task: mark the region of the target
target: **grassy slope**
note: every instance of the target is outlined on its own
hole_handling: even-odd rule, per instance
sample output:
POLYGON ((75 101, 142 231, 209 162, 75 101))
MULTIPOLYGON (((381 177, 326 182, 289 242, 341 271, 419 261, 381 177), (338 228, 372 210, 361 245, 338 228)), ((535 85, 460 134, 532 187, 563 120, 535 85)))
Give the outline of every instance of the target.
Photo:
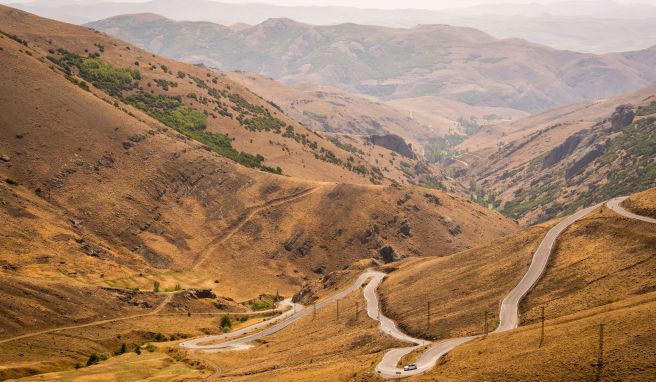
MULTIPOLYGON (((402 255, 451 253, 517 229, 514 224, 501 216, 445 193, 416 188, 338 184, 278 176, 240 166, 184 137, 135 108, 122 104, 117 109, 107 94, 97 89, 88 92, 66 79, 46 58, 48 46, 78 51, 99 49, 94 43, 105 46, 101 57, 120 67, 130 66, 136 56, 201 76, 206 70, 164 60, 85 29, 47 21, 1 6, 2 27, 28 39, 27 47, 7 36, 1 37, 0 108, 13 112, 0 114, 0 154, 9 156, 9 162, 0 161, 0 216, 7 224, 0 225, 1 276, 7 285, 0 289, 3 315, 2 338, 57 326, 150 311, 163 294, 143 293, 150 306, 137 306, 122 296, 128 287, 152 290, 154 281, 160 281, 162 290, 181 284, 182 288, 204 287, 213 289, 216 294, 242 300, 277 291, 287 296, 298 291, 303 283, 323 277, 312 271, 322 265, 327 273, 376 254, 378 246, 389 243, 402 255), (316 192, 301 199, 259 211, 259 207, 313 188, 316 192), (457 225, 463 231, 456 242, 448 230, 457 225), (380 232, 366 240, 362 238, 376 223, 380 232), (410 225, 412 237, 399 234, 402 224, 410 225), (435 222, 448 213, 452 217, 435 228, 435 222), (106 292, 104 286, 124 289, 120 293, 106 292), (202 258, 207 260, 193 272, 190 268, 202 258), (298 235, 298 240, 285 249, 285 243, 298 235), (441 207, 426 193, 442 200, 441 207), (40 300, 32 294, 38 289, 40 300)), ((87 356, 91 350, 111 351, 121 344, 116 335, 143 340, 144 334, 129 335, 132 322, 119 329, 107 324, 89 329, 89 339, 71 343, 74 333, 62 332, 54 342, 49 336, 19 341, 3 347, 1 363, 8 367, 18 366, 18 373, 64 369, 87 356)), ((184 330, 197 335, 200 329, 149 318, 140 331, 184 330)), ((330 178, 341 171, 318 160, 316 168, 330 178)), ((212 303, 226 301, 219 298, 202 305, 216 313, 225 309, 212 303)), ((244 94, 254 103, 258 97, 244 94)))
MULTIPOLYGON (((40 18, 2 5, 0 9, 0 18, 3 22, 2 31, 16 36, 27 41, 28 47, 17 47, 29 52, 47 66, 58 67, 44 58, 49 56, 61 61, 62 56, 58 50, 62 49, 82 57, 92 54, 99 54, 97 60, 107 63, 116 68, 140 71, 140 79, 134 81, 138 87, 121 92, 123 98, 142 93, 158 96, 173 97, 180 96, 182 103, 186 106, 208 114, 207 132, 226 134, 235 139, 231 145, 236 149, 253 155, 260 154, 264 156, 264 165, 274 168, 280 166, 286 175, 324 181, 341 181, 369 184, 369 177, 360 175, 345 168, 350 153, 340 149, 327 140, 314 134, 238 83, 228 78, 222 73, 158 57, 136 47, 89 29, 40 18), (270 123, 275 120, 292 127, 296 134, 306 136, 308 140, 318 143, 315 149, 283 134, 285 127, 278 133, 271 131, 251 131, 237 119, 252 119, 258 116, 270 123), (338 165, 328 162, 320 148, 331 151, 342 164, 338 165), (189 94, 195 94, 197 98, 190 98, 189 94), (179 77, 179 73, 184 73, 184 78, 179 77)), ((132 108, 119 101, 118 106, 134 113, 132 108)), ((115 99, 104 94, 102 98, 114 103, 115 99)), ((77 80, 86 79, 78 75, 74 69, 73 76, 77 80)), ((3 41, 12 46, 10 38, 3 36, 3 41)), ((91 78, 86 78, 93 91, 98 94, 91 84, 91 78)), ((356 159, 356 164, 366 164, 356 159)), ((148 121, 148 117, 139 118, 148 121)))
POLYGON ((476 152, 476 156, 470 155, 465 159, 471 163, 470 173, 482 187, 502 201, 501 206, 503 213, 524 223, 539 222, 566 215, 582 205, 590 205, 608 198, 640 191, 654 186, 654 170, 656 135, 653 117, 655 110, 651 107, 656 89, 652 86, 639 91, 602 100, 572 105, 522 119, 512 123, 484 129, 461 144, 458 149, 476 152), (631 104, 637 115, 633 124, 625 127, 611 122, 611 117, 619 105, 631 104), (572 147, 572 142, 579 142, 576 146, 572 147), (568 147, 560 146, 567 141, 568 147))
MULTIPOLYGON (((656 292, 646 287, 653 279, 653 258, 650 254, 651 242, 656 234, 653 228, 618 217, 608 210, 603 210, 575 225, 567 231, 547 272, 522 308, 523 320, 547 299, 546 337, 543 346, 539 347, 540 324, 530 323, 510 332, 492 335, 459 347, 447 355, 432 372, 408 380, 466 381, 473 380, 502 381, 549 381, 558 380, 589 381, 595 378, 599 323, 605 323, 604 367, 601 372, 602 380, 622 380, 649 381, 654 372, 656 292), (584 288, 578 280, 582 277, 596 279, 584 288), (625 227, 628 232, 618 233, 617 227, 625 227), (590 303, 582 304, 583 297, 591 299, 590 303), (643 276, 631 278, 629 273, 643 276), (629 266, 625 271, 616 269, 629 266)), ((321 381, 378 381, 373 369, 387 347, 399 345, 378 332, 375 323, 362 315, 355 321, 355 302, 362 309, 364 303, 361 293, 356 293, 340 301, 340 321, 336 319, 336 305, 318 311, 316 321, 310 316, 282 331, 265 339, 247 351, 188 354, 187 359, 200 359, 207 368, 206 375, 217 369, 219 380, 253 381, 265 379, 288 381, 312 380, 321 381)), ((405 291, 422 278, 432 291, 444 294, 439 300, 443 303, 461 293, 432 279, 429 275, 464 269, 462 279, 478 277, 470 272, 477 268, 487 287, 508 278, 507 267, 515 268, 527 263, 526 256, 514 266, 507 263, 514 257, 495 255, 495 251, 503 250, 528 254, 551 223, 512 236, 489 247, 457 254, 448 258, 407 261, 385 281, 382 295, 390 299, 386 290, 391 282, 409 278, 405 291), (487 266, 462 266, 475 262, 476 253, 487 266), (452 270, 442 264, 462 256, 452 270), (419 270, 414 281, 409 269, 419 270)), ((454 332, 476 327, 465 314, 456 319, 449 318, 437 323, 447 325, 454 332), (462 320, 465 325, 453 325, 462 320)), ((81 377, 102 368, 114 373, 114 363, 74 372, 81 377)), ((463 305, 484 304, 489 298, 475 295, 463 305)), ((415 304, 413 297, 407 295, 404 303, 415 304)), ((408 320, 406 326, 411 328, 414 321, 408 320)), ((499 293, 495 287, 489 294, 499 293)), ((338 284, 346 282, 342 276, 338 284)), ((472 309, 476 317, 479 309, 472 309)))
MULTIPOLYGON (((656 339, 654 335, 654 260, 653 250, 656 238, 656 229, 653 225, 623 218, 604 208, 574 224, 564 233, 544 275, 520 306, 520 321, 528 327, 473 342, 455 350, 433 371, 416 380, 431 380, 438 378, 460 380, 483 379, 493 381, 520 380, 588 380, 595 371, 591 364, 595 359, 597 325, 601 322, 608 324, 605 377, 632 380, 649 380, 656 354, 652 349, 656 339), (547 341, 544 347, 538 348, 539 332, 537 321, 544 305, 547 321, 547 341)), ((490 248, 513 250, 513 245, 523 234, 529 247, 534 247, 541 238, 537 226, 527 232, 511 235, 505 244, 474 250, 435 260, 416 260, 392 274, 382 290, 382 295, 390 302, 403 306, 415 304, 414 315, 403 310, 389 308, 392 314, 400 315, 402 324, 418 335, 425 331, 425 316, 416 301, 439 301, 434 314, 441 318, 435 322, 456 333, 481 333, 483 325, 481 312, 490 306, 496 314, 499 300, 516 284, 508 282, 504 292, 496 290, 498 279, 508 280, 515 272, 517 281, 523 271, 509 272, 503 261, 513 255, 490 260, 490 248), (446 309, 441 305, 453 299, 460 301, 461 289, 452 284, 446 288, 436 287, 438 274, 459 274, 460 280, 483 279, 477 286, 484 289, 483 297, 469 293, 468 305, 460 308, 467 312, 456 320, 449 317, 450 303, 446 309), (478 252, 478 273, 473 275, 468 267, 441 268, 450 260, 473 257, 478 252), (407 288, 404 293, 392 292, 393 287, 400 287, 406 282, 424 292, 416 296, 407 288), (424 273, 425 286, 410 277, 414 269, 424 273), (537 234, 532 240, 525 235, 532 230, 537 234), (444 310, 448 318, 442 320, 444 310)), ((652 190, 632 196, 633 200, 653 208, 652 190)), ((528 262, 526 258, 516 262, 524 269, 528 262)), ((466 294, 472 291, 466 282, 466 294)))
POLYGON ((624 202, 625 207, 631 211, 638 214, 652 217, 656 217, 656 189, 649 189, 638 194, 631 196, 628 200, 624 202))
POLYGON ((401 266, 399 270, 392 272, 382 285, 380 291, 384 305, 384 311, 409 333, 422 337, 442 339, 456 336, 481 333, 484 326, 484 311, 488 311, 492 327, 498 316, 498 304, 505 294, 519 281, 529 262, 533 252, 551 224, 534 227, 495 241, 491 245, 473 249, 446 257, 429 259, 411 259, 401 266), (431 315, 430 328, 427 332, 427 302, 431 302, 431 315))

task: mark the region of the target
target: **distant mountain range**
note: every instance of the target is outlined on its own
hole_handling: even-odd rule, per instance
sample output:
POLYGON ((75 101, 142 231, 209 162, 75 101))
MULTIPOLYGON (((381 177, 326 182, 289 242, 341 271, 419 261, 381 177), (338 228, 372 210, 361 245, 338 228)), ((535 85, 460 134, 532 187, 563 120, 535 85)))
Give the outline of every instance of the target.
POLYGON ((15 5, 16 7, 39 15, 73 23, 82 24, 119 15, 141 13, 155 13, 177 21, 208 21, 228 25, 237 23, 258 24, 270 18, 288 18, 301 22, 316 25, 325 25, 345 23, 399 27, 411 27, 421 24, 447 24, 477 28, 498 38, 515 37, 561 49, 595 53, 602 53, 643 49, 656 44, 656 6, 644 4, 626 5, 608 1, 593 1, 561 2, 550 4, 498 4, 436 11, 415 9, 402 9, 394 10, 329 7, 278 6, 263 4, 233 4, 204 0, 192 0, 183 2, 172 0, 155 0, 138 3, 99 1, 48 1, 39 0, 15 5))
POLYGON ((120 16, 88 24, 91 27, 135 44, 154 53, 191 63, 201 63, 228 71, 241 70, 263 74, 286 83, 310 82, 389 100, 422 96, 437 96, 477 106, 505 107, 530 112, 541 111, 579 101, 609 96, 639 89, 656 82, 656 48, 636 52, 596 55, 557 50, 517 39, 499 40, 476 29, 441 25, 424 25, 411 28, 396 28, 350 24, 315 26, 296 22, 289 19, 270 19, 256 26, 236 25, 230 27, 206 22, 178 22, 153 14, 120 16))

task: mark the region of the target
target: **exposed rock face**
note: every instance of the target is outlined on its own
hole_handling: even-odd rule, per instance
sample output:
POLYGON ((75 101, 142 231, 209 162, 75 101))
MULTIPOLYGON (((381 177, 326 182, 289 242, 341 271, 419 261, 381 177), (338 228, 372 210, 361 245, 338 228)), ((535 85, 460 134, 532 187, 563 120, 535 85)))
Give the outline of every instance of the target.
POLYGON ((398 232, 405 236, 411 236, 411 229, 409 224, 407 220, 406 220, 401 223, 401 226, 398 232))
POLYGON ((589 164, 599 157, 604 153, 605 149, 605 145, 596 145, 594 148, 577 161, 572 164, 565 172, 565 178, 568 180, 582 172, 586 167, 589 164))
POLYGON ((3 154, 1 155, 0 156, 0 161, 7 162, 8 162, 12 159, 8 156, 3 154))
POLYGON ((617 107, 615 112, 611 116, 611 124, 612 130, 618 130, 631 124, 635 116, 633 109, 630 105, 622 105, 617 107))
POLYGON ((374 144, 388 149, 393 151, 403 156, 408 158, 415 159, 416 157, 415 153, 413 152, 411 144, 406 143, 404 139, 400 136, 393 134, 388 135, 374 135, 370 136, 369 140, 374 144))
POLYGON ((299 292, 295 294, 292 298, 292 302, 297 303, 301 303, 307 305, 312 303, 317 300, 317 297, 315 296, 311 286, 309 284, 305 284, 299 292))
POLYGON ((216 295, 209 289, 191 289, 186 292, 186 293, 190 298, 199 299, 212 299, 216 298, 216 295))
POLYGON ((542 165, 543 170, 552 166, 556 164, 574 152, 582 140, 582 136, 578 134, 574 134, 566 139, 562 144, 556 147, 549 152, 544 159, 542 165))
POLYGON ((395 251, 391 246, 385 246, 379 250, 379 254, 385 263, 389 263, 398 260, 398 256, 395 251))

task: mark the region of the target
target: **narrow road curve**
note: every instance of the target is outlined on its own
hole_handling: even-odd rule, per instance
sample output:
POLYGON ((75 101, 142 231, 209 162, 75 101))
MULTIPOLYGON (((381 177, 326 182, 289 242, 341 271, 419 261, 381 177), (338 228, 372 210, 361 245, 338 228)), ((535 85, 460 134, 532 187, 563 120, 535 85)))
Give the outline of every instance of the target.
POLYGON ((625 201, 628 197, 619 197, 609 200, 606 206, 616 213, 625 217, 642 221, 654 224, 656 224, 656 219, 638 215, 628 211, 621 206, 621 203, 625 201))
MULTIPOLYGON (((547 232, 534 254, 529 268, 515 288, 502 300, 500 307, 500 324, 494 332, 499 333, 513 329, 518 326, 518 307, 521 300, 535 284, 544 271, 557 238, 568 227, 601 205, 599 204, 579 211, 563 220, 547 232)), ((423 373, 433 368, 441 357, 459 345, 480 337, 481 335, 470 336, 448 339, 432 344, 416 361, 417 369, 408 371, 398 368, 398 364, 401 359, 421 346, 416 346, 392 349, 385 354, 382 360, 376 367, 377 373, 384 378, 402 378, 423 373)))
MULTIPOLYGON (((293 303, 288 299, 282 302, 285 305, 293 307, 272 321, 270 320, 246 327, 240 330, 233 332, 219 335, 207 336, 193 339, 181 343, 180 346, 188 349, 207 350, 230 349, 243 349, 249 347, 248 343, 262 338, 277 332, 283 329, 302 318, 312 314, 314 308, 293 303), (225 342, 211 344, 204 344, 208 342, 218 341, 232 338, 236 338, 225 342), (254 334, 247 334, 266 326, 267 328, 254 334), (269 326, 272 322, 277 322, 275 325, 269 326)), ((316 303, 316 308, 319 309, 334 302, 343 298, 362 287, 369 278, 378 277, 382 280, 385 274, 380 272, 366 271, 360 275, 353 284, 336 294, 316 303)))

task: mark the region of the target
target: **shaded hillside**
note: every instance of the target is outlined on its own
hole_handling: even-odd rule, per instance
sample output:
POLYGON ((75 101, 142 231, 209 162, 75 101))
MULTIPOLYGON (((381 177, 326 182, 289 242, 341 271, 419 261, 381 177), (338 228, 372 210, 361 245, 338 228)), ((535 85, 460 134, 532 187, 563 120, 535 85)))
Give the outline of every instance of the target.
MULTIPOLYGON (((0 206, 1 266, 3 286, 0 290, 0 340, 4 356, 2 375, 21 375, 71 367, 91 351, 113 352, 120 344, 121 333, 133 344, 151 340, 157 331, 167 330, 167 337, 184 330, 195 333, 217 325, 199 317, 180 322, 154 319, 161 312, 234 311, 237 303, 278 292, 289 297, 304 284, 363 259, 391 260, 429 254, 447 255, 517 229, 509 219, 444 192, 413 187, 369 185, 312 181, 271 173, 275 164, 236 149, 267 147, 267 143, 249 146, 248 139, 282 139, 301 153, 302 143, 273 132, 247 130, 256 115, 266 115, 305 130, 251 93, 216 73, 221 103, 209 103, 236 113, 240 104, 245 110, 241 126, 235 116, 214 119, 204 104, 193 99, 168 110, 177 92, 195 90, 203 75, 207 93, 215 88, 207 70, 147 55, 136 48, 83 28, 52 22, 2 6, 0 13, 3 34, 0 38, 0 109, 12 111, 0 114, 0 206), (91 338, 71 340, 69 332, 43 334, 40 348, 33 350, 31 339, 3 342, 10 337, 58 327, 140 315, 140 330, 119 320, 81 330, 91 338), (197 79, 189 83, 165 73, 176 70, 197 79), (185 302, 197 295, 208 296, 206 302, 185 302), (131 66, 136 54, 141 64, 131 66), (169 91, 162 88, 167 77, 169 91), (192 289, 211 290, 197 294, 192 289)), ((298 154, 293 160, 307 165, 306 176, 312 178, 311 167, 324 179, 367 179, 344 167, 298 154)), ((323 145, 348 153, 323 138, 313 135, 323 145)))
MULTIPOLYGON (((654 261, 653 248, 656 241, 656 228, 653 224, 625 218, 606 208, 602 207, 574 224, 561 235, 545 272, 520 305, 520 328, 505 333, 491 334, 454 349, 432 370, 416 380, 433 380, 440 377, 458 381, 479 380, 503 381, 512 380, 532 380, 543 381, 562 380, 587 381, 594 377, 599 323, 606 323, 603 376, 647 382, 653 374, 656 355, 651 349, 656 340, 654 336, 654 261), (543 307, 546 319, 544 344, 540 345, 540 315, 543 307)), ((499 301, 518 283, 527 268, 533 252, 554 222, 548 222, 508 236, 483 247, 437 259, 411 259, 404 263, 385 280, 380 289, 386 312, 408 332, 415 336, 440 339, 484 333, 486 311, 490 332, 498 326, 499 301), (427 302, 431 303, 430 327, 427 327, 427 302)), ((630 196, 633 202, 652 209, 656 206, 651 191, 630 196)))
POLYGON ((462 150, 469 150, 470 154, 463 154, 470 167, 467 172, 475 181, 476 187, 489 196, 494 195, 497 206, 506 215, 527 222, 542 221, 570 213, 580 207, 590 205, 614 197, 640 191, 656 185, 656 101, 656 89, 650 87, 639 92, 589 104, 575 105, 530 117, 507 126, 499 126, 496 133, 493 127, 490 132, 483 131, 458 147, 462 150), (487 147, 479 151, 473 150, 479 142, 487 142, 487 147), (488 147, 495 141, 494 134, 500 135, 496 139, 497 147, 488 147))
POLYGON ((260 73, 288 83, 311 82, 340 88, 386 99, 410 98, 421 96, 440 96, 473 105, 505 107, 533 112, 584 100, 635 90, 653 83, 656 73, 652 66, 654 50, 600 56, 557 50, 515 39, 499 40, 475 29, 440 25, 423 25, 408 29, 399 29, 351 24, 328 26, 313 26, 286 19, 271 19, 257 25, 228 27, 205 22, 176 22, 153 14, 120 16, 88 24, 92 27, 127 40, 155 53, 190 62, 200 62, 226 70, 242 70, 260 73))
POLYGON ((381 9, 332 6, 278 6, 270 4, 246 3, 242 4, 202 0, 188 0, 184 4, 171 0, 152 0, 138 3, 104 1, 55 3, 51 0, 39 0, 18 4, 19 8, 47 17, 69 22, 81 24, 119 15, 142 13, 156 13, 175 20, 198 21, 208 21, 229 25, 244 23, 252 25, 260 23, 270 18, 288 18, 313 25, 330 25, 348 23, 397 27, 410 27, 422 24, 446 24, 476 28, 499 38, 520 38, 560 49, 596 53, 614 52, 643 49, 652 45, 656 36, 656 28, 652 21, 656 12, 656 6, 644 4, 621 4, 604 0, 553 4, 495 4, 477 7, 461 7, 436 11, 424 9, 381 9))
MULTIPOLYGON (((103 90, 112 97, 103 97, 118 108, 130 112, 136 108, 192 139, 199 141, 210 149, 247 166, 273 172, 316 180, 339 181, 362 183, 387 183, 379 168, 342 149, 288 117, 274 104, 265 101, 236 82, 227 78, 221 73, 160 58, 87 29, 35 18, 28 18, 19 11, 6 10, 3 31, 11 35, 19 34, 30 43, 30 48, 39 50, 41 54, 58 72, 92 92, 103 90), (49 34, 42 33, 43 26, 48 28, 49 34), (79 40, 70 39, 71 34, 79 40)), ((130 145, 136 142, 125 142, 130 145)))

